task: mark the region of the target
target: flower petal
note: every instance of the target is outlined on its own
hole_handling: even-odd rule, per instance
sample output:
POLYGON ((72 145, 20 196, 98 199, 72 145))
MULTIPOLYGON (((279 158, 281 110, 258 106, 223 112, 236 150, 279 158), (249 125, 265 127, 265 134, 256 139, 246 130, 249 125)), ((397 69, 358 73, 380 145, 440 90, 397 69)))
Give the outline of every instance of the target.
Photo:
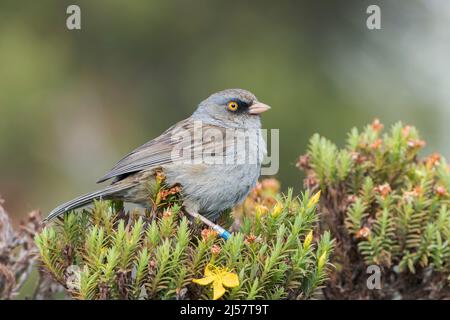
POLYGON ((225 288, 223 286, 221 281, 217 280, 216 279, 213 283, 213 300, 216 300, 223 296, 225 292, 225 288))
POLYGON ((216 278, 216 277, 212 275, 199 279, 193 279, 192 282, 196 283, 203 286, 207 285, 214 281, 216 278))
POLYGON ((319 190, 318 192, 311 197, 307 205, 308 210, 309 209, 315 205, 317 204, 320 199, 321 191, 319 190))
POLYGON ((326 251, 319 257, 318 262, 318 269, 322 269, 325 265, 327 261, 327 253, 326 251))
POLYGON ((305 248, 309 248, 310 245, 313 239, 313 231, 311 230, 305 238, 303 246, 305 248))
POLYGON ((222 282, 226 287, 233 288, 239 286, 239 279, 237 274, 230 272, 224 272, 224 273, 222 276, 222 282))
POLYGON ((213 276, 214 274, 214 272, 210 269, 214 266, 211 266, 209 263, 205 268, 205 269, 204 273, 205 277, 213 276))

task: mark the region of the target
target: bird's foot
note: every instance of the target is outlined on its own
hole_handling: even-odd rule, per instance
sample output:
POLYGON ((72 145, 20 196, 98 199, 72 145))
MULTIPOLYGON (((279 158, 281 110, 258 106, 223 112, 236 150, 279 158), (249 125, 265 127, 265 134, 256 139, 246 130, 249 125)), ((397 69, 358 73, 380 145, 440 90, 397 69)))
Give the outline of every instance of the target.
POLYGON ((205 217, 197 213, 193 212, 186 211, 187 213, 195 219, 198 219, 218 233, 219 236, 224 239, 227 240, 231 235, 229 232, 217 224, 214 223, 205 217))

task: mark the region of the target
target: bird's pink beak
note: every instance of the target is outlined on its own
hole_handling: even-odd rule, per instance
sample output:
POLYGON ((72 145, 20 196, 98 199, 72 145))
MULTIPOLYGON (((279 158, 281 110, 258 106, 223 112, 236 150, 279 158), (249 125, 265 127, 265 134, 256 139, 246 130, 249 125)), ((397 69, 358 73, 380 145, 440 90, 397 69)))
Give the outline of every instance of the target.
POLYGON ((257 115, 269 110, 271 107, 265 104, 260 102, 257 102, 253 104, 249 107, 249 113, 255 115, 257 115))

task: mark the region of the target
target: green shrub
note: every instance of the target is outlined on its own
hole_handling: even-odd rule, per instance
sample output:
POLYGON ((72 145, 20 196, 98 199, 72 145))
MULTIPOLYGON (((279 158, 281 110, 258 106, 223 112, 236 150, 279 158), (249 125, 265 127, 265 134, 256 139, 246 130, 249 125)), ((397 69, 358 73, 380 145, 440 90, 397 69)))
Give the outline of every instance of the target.
POLYGON ((316 221, 315 204, 306 193, 301 199, 293 198, 291 191, 287 196, 276 195, 271 199, 272 206, 264 206, 268 196, 256 199, 258 210, 243 210, 249 203, 244 204, 234 226, 238 230, 226 241, 218 237, 213 230, 199 228, 199 221, 190 221, 184 214, 179 204, 168 201, 164 206, 158 206, 154 210, 142 212, 135 210, 125 214, 121 204, 112 202, 95 202, 93 209, 67 213, 61 220, 45 228, 36 238, 43 266, 54 278, 66 288, 72 297, 81 299, 213 299, 213 291, 210 285, 201 285, 203 280, 194 283, 193 279, 201 279, 211 272, 224 272, 238 277, 238 284, 229 285, 223 298, 228 299, 305 299, 313 297, 327 278, 328 260, 334 243, 327 232, 313 241, 313 230, 316 221))
POLYGON ((310 191, 321 190, 323 195, 320 202, 321 230, 330 230, 337 243, 333 262, 337 267, 326 293, 329 298, 450 298, 448 281, 450 272, 450 213, 449 202, 450 178, 449 167, 442 156, 435 154, 420 160, 418 154, 425 143, 419 136, 415 128, 396 123, 388 133, 382 134, 383 126, 377 119, 361 132, 354 128, 349 134, 346 147, 341 149, 328 140, 316 134, 311 138, 307 154, 300 157, 298 166, 306 171, 305 185, 310 191), (368 264, 382 267, 382 290, 368 290, 366 284, 368 264))

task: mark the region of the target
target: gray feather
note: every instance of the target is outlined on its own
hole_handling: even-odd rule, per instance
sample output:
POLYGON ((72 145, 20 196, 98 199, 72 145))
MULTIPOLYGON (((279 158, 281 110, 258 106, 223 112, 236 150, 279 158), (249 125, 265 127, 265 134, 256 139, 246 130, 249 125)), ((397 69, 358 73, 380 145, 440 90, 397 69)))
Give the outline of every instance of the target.
POLYGON ((90 203, 95 200, 104 199, 109 199, 109 196, 128 189, 129 189, 135 186, 132 184, 128 184, 122 185, 118 184, 109 186, 104 189, 100 190, 80 196, 59 206, 52 211, 44 220, 45 222, 51 220, 56 217, 66 212, 86 205, 90 203))
POLYGON ((155 168, 172 162, 172 154, 173 147, 176 142, 172 138, 177 130, 189 130, 190 122, 186 119, 171 127, 158 137, 137 148, 120 160, 107 174, 96 182, 100 183, 115 177, 125 174, 135 172, 142 170, 155 168))

